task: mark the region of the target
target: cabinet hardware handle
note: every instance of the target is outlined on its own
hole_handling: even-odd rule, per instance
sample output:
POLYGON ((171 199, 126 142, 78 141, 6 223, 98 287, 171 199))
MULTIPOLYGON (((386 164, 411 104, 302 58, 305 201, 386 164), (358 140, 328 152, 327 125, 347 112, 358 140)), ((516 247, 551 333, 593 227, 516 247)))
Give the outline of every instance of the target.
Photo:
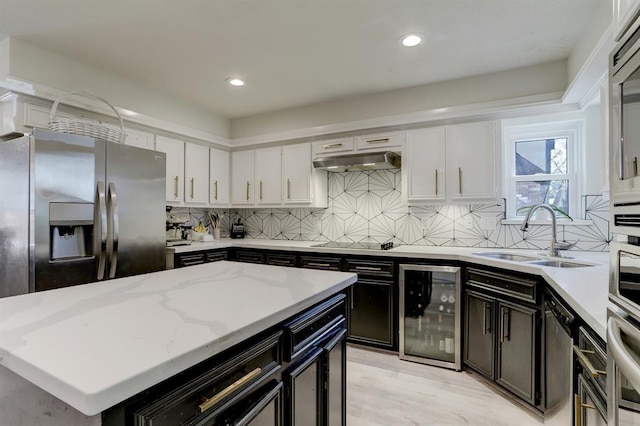
POLYGON ((580 394, 574 394, 574 400, 575 422, 575 426, 583 426, 582 417, 582 408, 591 409, 597 409, 594 405, 582 403, 582 399, 580 394))
POLYGON ((438 171, 439 170, 435 169, 435 195, 438 195, 438 171))
POLYGON ((327 263, 322 263, 308 262, 307 264, 308 266, 325 267, 330 267, 331 265, 327 263))
POLYGON ((376 267, 357 266, 356 266, 355 269, 357 270, 374 271, 382 271, 382 268, 376 267))
POLYGON ((191 199, 195 198, 194 197, 194 178, 191 178, 191 199))
POLYGON ((260 184, 260 191, 259 189, 260 195, 260 201, 262 201, 263 197, 263 182, 261 179, 260 184))
POLYGON ((175 198, 178 198, 178 191, 179 177, 177 176, 175 176, 174 181, 175 183, 174 188, 175 186, 174 194, 175 198))
POLYGON ((634 172, 634 176, 638 176, 638 158, 636 157, 634 157, 633 164, 634 172))
POLYGON ((491 333, 491 326, 487 327, 487 310, 491 308, 491 306, 489 302, 484 301, 483 303, 484 307, 483 312, 483 335, 486 335, 487 333, 491 333))
POLYGON ((288 260, 278 259, 271 259, 270 258, 269 263, 273 264, 288 265, 292 263, 288 260))
POLYGON ((210 398, 208 398, 202 403, 199 406, 201 413, 203 413, 220 401, 229 395, 237 389, 256 377, 262 372, 261 368, 256 368, 221 391, 215 395, 210 398))
POLYGON ((575 354, 578 358, 580 362, 588 371, 592 378, 597 379, 601 375, 606 375, 606 371, 596 369, 591 362, 587 357, 586 354, 594 354, 594 351, 582 349, 578 345, 573 345, 573 350, 575 354))
POLYGON ((462 170, 460 166, 458 169, 458 174, 459 190, 459 194, 462 195, 462 170))
POLYGON ((505 317, 506 319, 510 315, 510 311, 509 308, 503 307, 501 309, 501 330, 500 343, 503 343, 505 340, 508 341, 510 340, 510 334, 508 329, 510 325, 507 323, 510 323, 510 318, 509 321, 505 321, 505 317))
POLYGON ((327 149, 338 148, 343 146, 343 143, 329 143, 331 144, 327 144, 323 145, 323 149, 327 149))
POLYGON ((374 144, 385 143, 389 142, 389 138, 381 138, 379 139, 375 139, 367 140, 366 143, 370 144, 374 144))
POLYGON ((291 191, 291 184, 290 179, 287 179, 287 199, 290 199, 291 197, 290 193, 291 191))
POLYGON ((246 192, 246 198, 248 202, 249 200, 249 191, 250 183, 251 182, 247 181, 246 192))
POLYGON ((217 200, 218 200, 218 183, 217 179, 214 183, 215 188, 215 192, 214 199, 217 200))
POLYGON ((353 310, 355 309, 354 292, 354 286, 353 284, 350 288, 351 297, 350 298, 351 310, 353 310))

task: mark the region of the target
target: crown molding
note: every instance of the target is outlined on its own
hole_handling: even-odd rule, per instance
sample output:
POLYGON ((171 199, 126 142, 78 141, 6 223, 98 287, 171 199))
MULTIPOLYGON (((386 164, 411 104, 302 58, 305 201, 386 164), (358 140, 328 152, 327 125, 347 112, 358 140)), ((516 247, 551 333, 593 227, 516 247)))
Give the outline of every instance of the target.
MULTIPOLYGON (((114 105, 116 109, 121 115, 125 123, 128 122, 150 127, 217 145, 227 147, 232 147, 231 140, 221 136, 191 128, 177 123, 171 122, 153 117, 114 105)), ((37 83, 28 82, 14 77, 7 77, 5 81, 0 81, 0 88, 11 92, 35 97, 53 102, 59 97, 69 92, 53 88, 37 83)), ((70 97, 62 100, 60 103, 70 106, 109 116, 113 116, 113 111, 103 103, 92 99, 77 97, 70 97)))

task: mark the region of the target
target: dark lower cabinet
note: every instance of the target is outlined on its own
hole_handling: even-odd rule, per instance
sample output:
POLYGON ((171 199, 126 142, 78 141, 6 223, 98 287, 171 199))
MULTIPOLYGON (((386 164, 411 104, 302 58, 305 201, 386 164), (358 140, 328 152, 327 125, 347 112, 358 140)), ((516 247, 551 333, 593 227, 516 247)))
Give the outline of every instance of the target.
POLYGON ((393 320, 394 316, 393 303, 393 282, 389 281, 369 279, 360 279, 350 288, 349 331, 349 340, 358 343, 364 343, 389 348, 393 348, 393 320))
POLYGON ((499 322, 498 333, 498 353, 496 377, 496 382, 529 403, 535 406, 536 364, 537 366, 536 354, 538 350, 536 325, 538 321, 538 315, 539 311, 512 303, 503 301, 499 301, 497 306, 499 322))
POLYGON ((225 249, 214 249, 216 250, 211 250, 195 252, 177 253, 173 256, 173 265, 167 266, 170 268, 177 268, 213 262, 223 260, 227 260, 228 256, 228 251, 225 249))
POLYGON ((336 328, 323 343, 309 351, 304 357, 283 374, 283 378, 286 388, 287 399, 285 416, 287 425, 306 426, 318 426, 322 425, 339 426, 346 426, 346 329, 342 326, 336 328))
POLYGON ((467 290, 465 293, 465 299, 466 305, 464 359, 466 364, 487 377, 493 378, 494 366, 494 329, 493 325, 494 311, 494 299, 483 295, 479 293, 467 290))
POLYGON ((541 364, 542 314, 538 283, 525 277, 514 277, 494 271, 486 272, 474 269, 468 272, 465 292, 464 349, 464 362, 466 366, 485 376, 524 401, 541 409, 540 391, 542 372, 541 364))

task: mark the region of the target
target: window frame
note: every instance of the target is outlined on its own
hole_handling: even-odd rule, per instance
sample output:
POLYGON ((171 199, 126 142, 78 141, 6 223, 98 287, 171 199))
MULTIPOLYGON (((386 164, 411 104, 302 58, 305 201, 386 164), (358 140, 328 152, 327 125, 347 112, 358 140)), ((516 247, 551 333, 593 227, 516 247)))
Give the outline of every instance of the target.
POLYGON ((503 174, 504 187, 508 189, 504 195, 506 202, 506 214, 508 219, 522 219, 525 214, 516 214, 516 182, 524 181, 568 180, 569 194, 569 215, 574 218, 580 218, 580 200, 584 177, 584 173, 580 172, 579 165, 584 163, 583 151, 585 122, 581 119, 574 120, 551 122, 544 122, 532 124, 511 125, 504 128, 503 141, 505 164, 505 170, 503 174), (515 164, 516 142, 540 140, 566 138, 567 142, 567 174, 515 175, 515 164))

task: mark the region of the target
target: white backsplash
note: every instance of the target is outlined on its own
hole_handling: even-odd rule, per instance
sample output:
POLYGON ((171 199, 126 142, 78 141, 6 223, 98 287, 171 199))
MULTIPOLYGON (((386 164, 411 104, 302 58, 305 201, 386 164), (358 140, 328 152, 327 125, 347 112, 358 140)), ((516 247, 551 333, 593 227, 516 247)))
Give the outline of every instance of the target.
MULTIPOLYGON (((385 242, 391 240, 397 245, 403 244, 441 246, 547 249, 549 244, 551 232, 550 226, 531 225, 527 233, 520 232, 519 225, 507 225, 500 223, 505 215, 504 204, 427 205, 409 206, 401 200, 401 174, 399 170, 380 170, 368 172, 329 173, 328 209, 294 208, 258 208, 214 210, 224 216, 222 220, 222 236, 228 236, 230 220, 241 219, 247 232, 246 238, 296 240, 385 242)), ((599 195, 581 197, 582 210, 575 217, 593 221, 593 225, 558 225, 558 240, 579 241, 574 250, 591 251, 608 251, 608 245, 612 237, 609 230, 609 204, 599 195)), ((187 208, 173 211, 190 213, 194 225, 201 220, 207 225, 206 209, 187 208)))

